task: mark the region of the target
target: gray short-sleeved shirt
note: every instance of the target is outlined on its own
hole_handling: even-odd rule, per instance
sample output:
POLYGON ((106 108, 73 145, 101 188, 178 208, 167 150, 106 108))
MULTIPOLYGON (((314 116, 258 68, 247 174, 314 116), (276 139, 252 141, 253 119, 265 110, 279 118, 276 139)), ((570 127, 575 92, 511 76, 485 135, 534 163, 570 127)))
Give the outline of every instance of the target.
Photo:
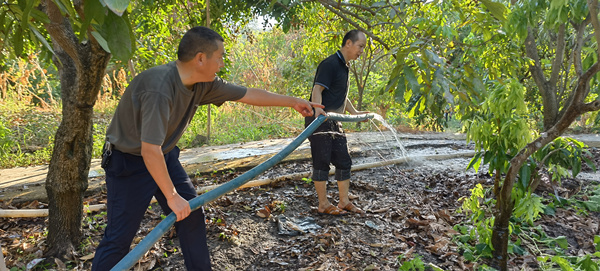
POLYGON ((167 153, 174 148, 193 117, 199 105, 212 104, 219 106, 226 101, 232 101, 240 99, 245 95, 247 88, 232 84, 218 77, 212 82, 196 83, 191 91, 183 85, 174 62, 163 65, 154 67, 139 74, 132 80, 124 93, 107 130, 106 139, 113 144, 117 150, 136 155, 141 155, 141 141, 162 146, 163 153, 167 153))

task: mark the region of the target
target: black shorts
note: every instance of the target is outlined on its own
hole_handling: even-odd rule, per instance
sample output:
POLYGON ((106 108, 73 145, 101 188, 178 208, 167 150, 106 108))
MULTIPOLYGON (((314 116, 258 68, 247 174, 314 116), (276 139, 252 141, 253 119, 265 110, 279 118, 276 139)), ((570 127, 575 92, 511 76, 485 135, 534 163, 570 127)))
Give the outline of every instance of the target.
MULTIPOLYGON (((321 124, 309 138, 313 165, 312 181, 327 181, 331 163, 336 167, 335 175, 335 179, 341 181, 350 179, 352 162, 348 149, 346 136, 343 131, 341 122, 333 120, 327 120, 321 124)), ((305 128, 314 120, 314 117, 305 117, 305 128)))

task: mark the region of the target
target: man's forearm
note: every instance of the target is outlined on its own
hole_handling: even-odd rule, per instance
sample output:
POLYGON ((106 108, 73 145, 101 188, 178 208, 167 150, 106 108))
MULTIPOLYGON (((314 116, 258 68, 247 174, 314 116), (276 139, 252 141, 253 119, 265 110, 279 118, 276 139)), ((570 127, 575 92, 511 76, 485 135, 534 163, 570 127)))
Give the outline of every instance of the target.
POLYGON ((297 102, 295 97, 288 96, 274 93, 261 89, 252 88, 248 88, 246 94, 243 98, 237 101, 248 104, 258 106, 274 106, 291 107, 297 102))
POLYGON ((351 114, 357 114, 358 112, 355 108, 351 102, 347 97, 346 99, 345 106, 345 110, 351 114))
POLYGON ((178 194, 169 176, 168 172, 162 151, 160 145, 154 145, 142 142, 142 156, 146 167, 161 191, 165 196, 167 200, 178 194))

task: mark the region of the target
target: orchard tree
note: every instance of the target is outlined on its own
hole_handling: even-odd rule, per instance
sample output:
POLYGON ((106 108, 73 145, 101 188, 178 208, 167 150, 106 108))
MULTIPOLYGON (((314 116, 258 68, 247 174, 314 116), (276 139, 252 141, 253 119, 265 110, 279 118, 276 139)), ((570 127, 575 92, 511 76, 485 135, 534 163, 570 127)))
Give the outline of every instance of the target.
POLYGON ((106 68, 112 55, 120 59, 130 58, 133 47, 133 41, 126 11, 127 4, 111 3, 102 3, 97 0, 83 2, 57 1, 46 0, 38 1, 6 1, 1 4, 3 46, 14 49, 14 56, 19 57, 32 50, 39 44, 52 53, 52 59, 58 71, 61 87, 62 119, 55 136, 54 148, 46 181, 46 190, 49 202, 49 219, 46 255, 53 257, 69 257, 75 250, 82 237, 81 228, 83 194, 86 189, 92 150, 92 122, 93 110, 106 68))
POLYGON ((515 200, 512 196, 515 183, 518 179, 528 179, 527 170, 522 170, 526 165, 527 159, 564 133, 571 124, 582 114, 600 109, 600 101, 592 91, 592 84, 597 93, 600 49, 597 43, 600 39, 600 24, 598 18, 598 0, 587 0, 564 1, 560 0, 544 1, 532 0, 534 1, 514 1, 510 7, 509 18, 505 23, 508 34, 513 34, 524 41, 524 50, 530 60, 529 71, 543 101, 543 130, 538 137, 524 147, 511 159, 497 198, 499 213, 494 221, 492 240, 494 251, 493 264, 503 270, 507 270, 507 256, 509 233, 508 227, 515 207, 515 200))

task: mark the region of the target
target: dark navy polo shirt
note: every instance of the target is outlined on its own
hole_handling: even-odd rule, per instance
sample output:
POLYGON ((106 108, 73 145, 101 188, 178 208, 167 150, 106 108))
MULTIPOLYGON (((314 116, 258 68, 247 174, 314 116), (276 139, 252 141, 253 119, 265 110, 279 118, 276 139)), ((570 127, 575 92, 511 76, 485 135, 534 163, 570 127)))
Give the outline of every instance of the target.
MULTIPOLYGON (((339 50, 321 62, 318 66, 315 76, 313 85, 320 85, 325 88, 322 93, 322 104, 326 107, 323 109, 327 112, 331 112, 344 113, 345 109, 345 103, 348 92, 349 80, 349 69, 343 57, 342 53, 339 50)), ((312 100, 312 90, 310 99, 312 100)))

